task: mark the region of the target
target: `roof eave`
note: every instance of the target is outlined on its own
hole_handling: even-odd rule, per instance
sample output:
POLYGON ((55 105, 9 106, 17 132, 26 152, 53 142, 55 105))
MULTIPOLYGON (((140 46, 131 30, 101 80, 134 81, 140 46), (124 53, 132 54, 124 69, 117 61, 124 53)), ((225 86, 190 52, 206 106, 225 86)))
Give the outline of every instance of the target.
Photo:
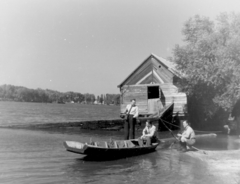
POLYGON ((124 82, 126 82, 128 78, 130 78, 135 72, 136 71, 149 59, 152 55, 151 53, 150 56, 147 57, 135 70, 132 71, 134 72, 129 73, 131 74, 127 76, 124 81, 117 86, 118 87, 120 88, 124 82))
POLYGON ((174 75, 180 78, 182 78, 182 76, 172 68, 168 66, 162 61, 161 62, 161 58, 160 58, 154 54, 152 53, 136 68, 133 72, 130 73, 130 74, 124 81, 117 86, 118 88, 122 88, 120 87, 124 84, 123 83, 127 81, 127 79, 131 77, 144 63, 151 57, 153 57, 165 67, 174 75))

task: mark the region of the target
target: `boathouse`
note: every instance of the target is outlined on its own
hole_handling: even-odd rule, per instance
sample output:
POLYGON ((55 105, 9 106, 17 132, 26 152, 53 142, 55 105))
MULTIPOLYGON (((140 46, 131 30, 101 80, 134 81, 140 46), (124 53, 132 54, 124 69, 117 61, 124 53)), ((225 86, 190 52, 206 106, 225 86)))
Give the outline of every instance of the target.
POLYGON ((181 119, 185 119, 186 113, 187 98, 185 93, 179 92, 177 85, 181 79, 181 75, 176 69, 176 64, 165 59, 157 56, 153 54, 149 54, 151 55, 145 59, 122 83, 117 86, 120 88, 120 108, 121 113, 125 113, 126 105, 129 104, 131 99, 136 99, 139 110, 139 115, 145 117, 154 114, 158 113, 162 109, 170 104, 174 103, 173 116, 177 116, 181 119))

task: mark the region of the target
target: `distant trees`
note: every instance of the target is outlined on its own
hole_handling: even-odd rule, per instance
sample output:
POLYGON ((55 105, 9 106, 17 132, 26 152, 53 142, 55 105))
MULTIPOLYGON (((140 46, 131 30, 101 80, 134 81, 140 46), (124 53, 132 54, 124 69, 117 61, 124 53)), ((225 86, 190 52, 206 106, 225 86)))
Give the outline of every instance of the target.
POLYGON ((100 103, 109 104, 114 104, 116 105, 120 103, 120 95, 116 94, 108 94, 104 95, 102 94, 100 98, 99 95, 96 99, 94 94, 88 94, 90 93, 83 94, 75 92, 69 92, 63 93, 56 91, 48 89, 44 90, 39 88, 35 90, 33 89, 29 89, 25 87, 9 85, 1 85, 0 88, 0 100, 8 101, 12 101, 33 102, 44 102, 48 103, 57 102, 65 102, 84 103, 91 104, 95 102, 97 100, 99 104, 100 103))
POLYGON ((84 93, 84 98, 86 103, 90 103, 95 101, 95 95, 87 93, 85 95, 84 93))
POLYGON ((109 105, 115 104, 113 105, 119 105, 120 103, 120 94, 105 94, 107 95, 102 94, 99 96, 97 96, 97 103, 109 105))
POLYGON ((211 21, 209 18, 205 17, 196 16, 188 20, 185 24, 183 30, 184 40, 185 44, 182 46, 177 45, 173 51, 174 55, 173 59, 178 65, 178 69, 184 74, 185 78, 183 85, 183 91, 187 92, 191 101, 189 111, 190 115, 194 111, 196 116, 192 115, 192 120, 197 119, 197 116, 201 116, 201 120, 211 120, 216 119, 221 120, 224 111, 229 111, 240 96, 240 18, 240 14, 230 14, 224 13, 219 15, 215 21, 211 21))
POLYGON ((120 104, 120 95, 118 94, 119 95, 113 94, 106 94, 105 99, 105 103, 108 104, 113 104, 117 105, 120 104))

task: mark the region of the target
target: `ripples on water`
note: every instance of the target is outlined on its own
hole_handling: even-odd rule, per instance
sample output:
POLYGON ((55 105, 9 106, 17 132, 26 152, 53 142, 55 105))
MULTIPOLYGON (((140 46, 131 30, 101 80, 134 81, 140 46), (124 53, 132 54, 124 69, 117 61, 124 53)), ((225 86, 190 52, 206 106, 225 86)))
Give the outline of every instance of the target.
MULTIPOLYGON (((71 184, 82 183, 91 183, 95 184, 102 183, 110 184, 115 183, 151 184, 160 183, 172 184, 201 183, 216 183, 216 178, 209 173, 205 163, 198 159, 189 156, 172 149, 158 147, 157 151, 149 154, 120 160, 99 162, 89 161, 82 160, 80 155, 74 154, 66 151, 63 145, 63 141, 68 140, 87 142, 91 138, 94 140, 109 140, 110 137, 114 139, 122 139, 123 132, 90 131, 73 129, 59 131, 59 130, 39 131, 7 129, 2 128, 0 131, 0 184, 44 184, 48 183, 56 184, 65 183, 71 184)), ((118 116, 119 110, 117 106, 84 106, 77 104, 59 105, 61 104, 50 104, 18 103, 0 102, 0 125, 11 124, 19 124, 76 121, 82 119, 97 118, 98 116, 103 119, 110 118, 118 116)), ((206 144, 206 140, 199 140, 198 143, 199 148, 209 149, 215 145, 221 145, 218 149, 239 149, 239 144, 234 143, 234 138, 225 136, 219 139, 215 139, 215 143, 211 144, 206 144)), ((141 132, 137 132, 138 137, 141 132)), ((164 133, 160 132, 160 136, 164 133)))
POLYGON ((111 137, 118 140, 121 136, 120 132, 116 133, 110 132, 92 132, 92 134, 85 132, 81 132, 72 134, 72 132, 64 133, 22 130, 0 129, 0 174, 1 184, 21 184, 32 183, 36 184, 51 183, 100 183, 104 183, 108 184, 115 183, 163 183, 200 183, 203 181, 207 171, 204 164, 200 160, 194 159, 184 153, 180 153, 175 150, 163 149, 159 148, 156 152, 141 156, 111 161, 98 162, 82 160, 80 155, 66 152, 62 142, 66 140, 84 141, 88 141, 90 134, 93 139, 107 140, 111 137), (198 168, 196 171, 196 165, 198 168))

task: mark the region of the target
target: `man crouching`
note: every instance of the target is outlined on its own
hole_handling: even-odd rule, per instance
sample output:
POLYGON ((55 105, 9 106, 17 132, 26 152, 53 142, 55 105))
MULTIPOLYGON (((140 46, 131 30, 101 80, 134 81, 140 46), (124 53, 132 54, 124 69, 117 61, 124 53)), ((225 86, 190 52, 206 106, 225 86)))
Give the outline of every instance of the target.
POLYGON ((183 124, 184 130, 182 134, 177 134, 179 138, 180 142, 180 144, 182 147, 182 151, 186 151, 187 149, 191 149, 191 147, 195 144, 196 140, 195 138, 195 134, 194 130, 190 127, 187 121, 184 121, 183 124))

